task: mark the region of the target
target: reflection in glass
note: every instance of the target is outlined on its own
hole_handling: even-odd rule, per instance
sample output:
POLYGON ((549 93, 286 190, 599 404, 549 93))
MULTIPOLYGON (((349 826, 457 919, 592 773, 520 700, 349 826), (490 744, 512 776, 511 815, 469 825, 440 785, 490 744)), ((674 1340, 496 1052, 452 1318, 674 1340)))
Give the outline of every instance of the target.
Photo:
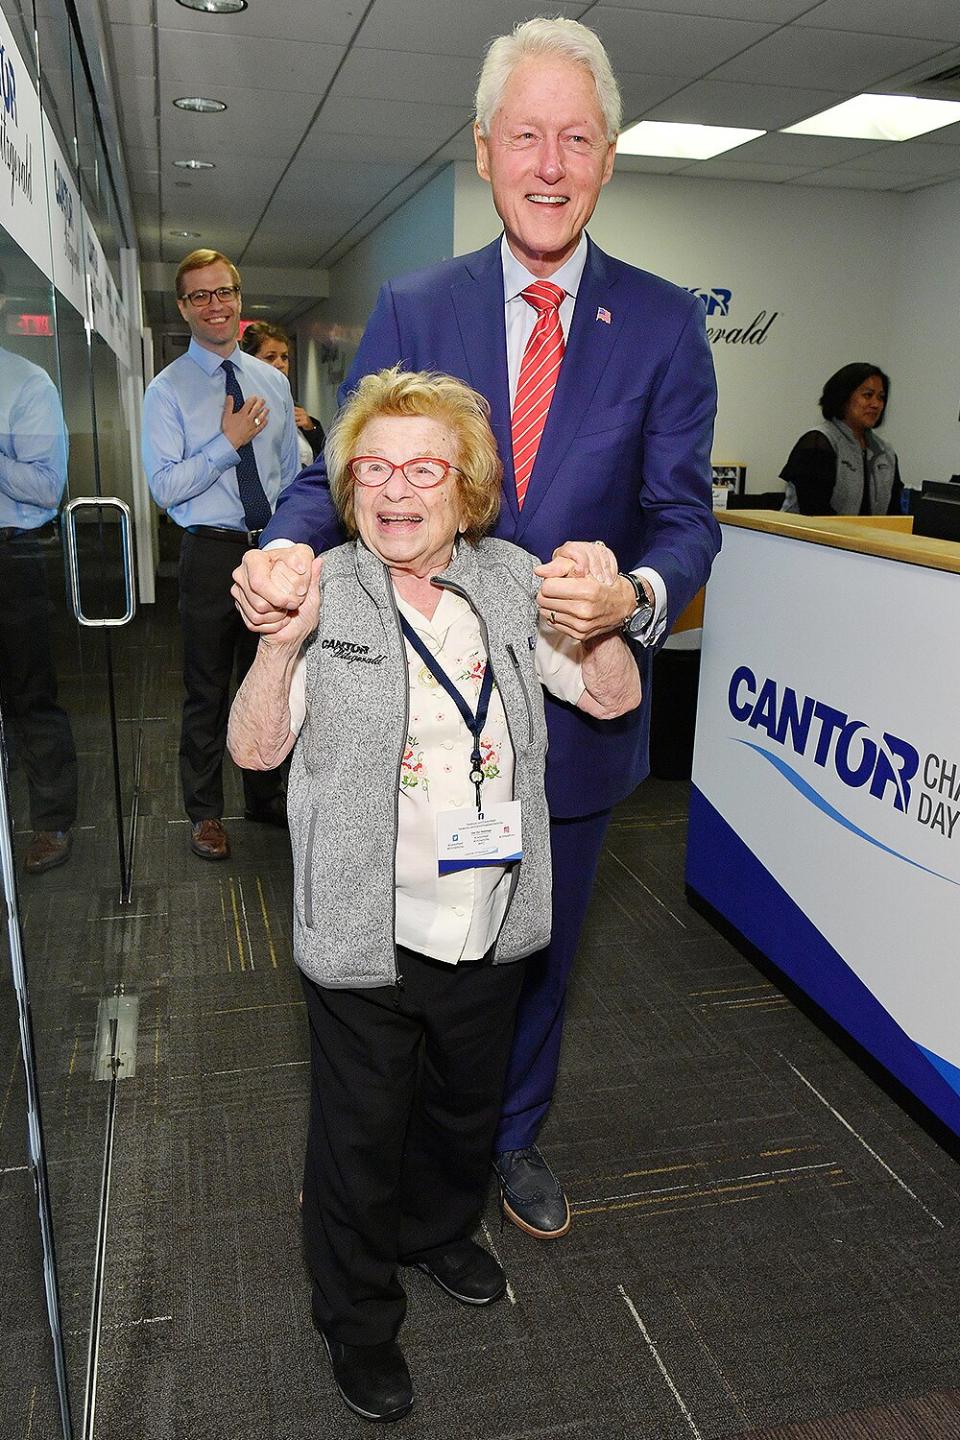
MULTIPOLYGON (((46 370, 0 344, 0 692, 12 762, 22 766, 27 782, 30 827, 33 833, 24 864, 30 873, 42 873, 68 860, 77 810, 77 757, 70 722, 57 697, 57 682, 49 625, 50 607, 45 556, 51 543, 57 548, 55 519, 66 482, 68 441, 58 392, 46 370)), ((6 282, 0 270, 0 317, 6 305, 6 282)))

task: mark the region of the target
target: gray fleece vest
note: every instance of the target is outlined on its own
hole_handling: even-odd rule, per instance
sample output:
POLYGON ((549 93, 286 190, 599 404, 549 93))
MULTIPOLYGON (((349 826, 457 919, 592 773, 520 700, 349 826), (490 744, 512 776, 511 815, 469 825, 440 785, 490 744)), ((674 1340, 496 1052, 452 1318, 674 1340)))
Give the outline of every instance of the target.
MULTIPOLYGON (((306 650, 307 716, 293 753, 288 790, 288 817, 294 864, 294 958, 301 969, 320 986, 338 988, 371 987, 394 983, 396 978, 394 900, 400 766, 408 732, 409 686, 406 654, 392 584, 384 565, 357 541, 326 553, 321 580, 320 623, 306 650)), ((513 868, 511 899, 495 947, 496 962, 514 961, 545 946, 551 934, 551 880, 548 815, 543 784, 547 739, 541 688, 535 670, 537 581, 531 556, 509 542, 485 538, 475 548, 462 541, 449 567, 436 579, 468 600, 477 615, 504 708, 515 759, 514 797, 522 804, 524 859, 513 868)))
MULTIPOLYGON (((828 439, 837 456, 836 479, 830 502, 832 510, 839 515, 859 515, 863 494, 863 452, 853 431, 841 421, 825 421, 815 428, 828 439)), ((890 502, 897 464, 896 452, 877 436, 874 431, 869 431, 866 436, 871 514, 886 515, 890 502)), ((798 510, 794 485, 787 483, 784 510, 798 510)))

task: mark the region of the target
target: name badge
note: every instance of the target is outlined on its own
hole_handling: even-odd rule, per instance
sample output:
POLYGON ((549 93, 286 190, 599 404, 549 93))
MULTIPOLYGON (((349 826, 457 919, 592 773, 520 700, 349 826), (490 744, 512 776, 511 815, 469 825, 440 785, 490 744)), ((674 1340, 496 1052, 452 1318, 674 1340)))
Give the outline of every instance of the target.
POLYGON ((505 865, 523 858, 520 801, 511 801, 490 805, 478 813, 475 806, 440 812, 437 816, 437 849, 439 874, 444 875, 471 868, 505 865))

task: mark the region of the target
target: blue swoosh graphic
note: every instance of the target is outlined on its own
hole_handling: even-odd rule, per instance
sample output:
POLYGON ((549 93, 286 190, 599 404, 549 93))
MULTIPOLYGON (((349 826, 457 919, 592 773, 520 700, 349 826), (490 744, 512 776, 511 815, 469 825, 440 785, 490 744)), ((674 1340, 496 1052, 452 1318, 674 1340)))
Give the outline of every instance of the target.
POLYGON ((797 772, 780 757, 749 741, 734 736, 736 742, 745 746, 764 758, 805 798, 828 817, 855 835, 888 854, 934 877, 960 887, 960 882, 949 876, 939 873, 896 851, 858 827, 825 799, 797 772))

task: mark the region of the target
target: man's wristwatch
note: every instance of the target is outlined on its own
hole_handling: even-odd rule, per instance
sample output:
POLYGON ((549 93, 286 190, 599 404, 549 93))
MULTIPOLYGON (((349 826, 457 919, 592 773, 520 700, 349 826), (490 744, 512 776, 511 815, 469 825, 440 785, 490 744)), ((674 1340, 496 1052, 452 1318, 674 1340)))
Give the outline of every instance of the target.
POLYGON ((654 607, 648 599, 641 581, 637 576, 629 572, 620 572, 620 578, 627 580, 634 589, 636 597, 636 609, 622 622, 622 628, 625 634, 632 638, 638 638, 644 633, 654 615, 654 607))

